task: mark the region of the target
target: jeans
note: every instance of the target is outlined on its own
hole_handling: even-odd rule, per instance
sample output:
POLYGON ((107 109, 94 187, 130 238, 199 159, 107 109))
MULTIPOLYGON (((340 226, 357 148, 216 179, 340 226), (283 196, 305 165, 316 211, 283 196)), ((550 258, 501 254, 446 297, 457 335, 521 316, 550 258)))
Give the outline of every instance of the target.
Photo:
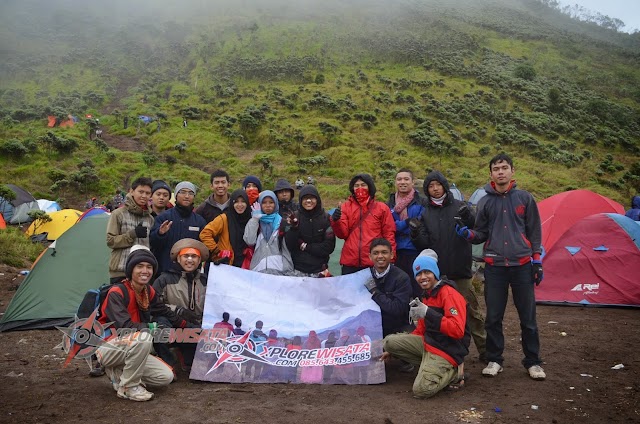
POLYGON ((503 355, 504 348, 503 319, 508 298, 509 286, 511 286, 513 301, 518 313, 520 321, 522 350, 525 356, 522 362, 523 366, 528 369, 532 366, 541 364, 539 353, 540 346, 538 329, 536 319, 536 305, 530 264, 519 266, 509 267, 493 266, 487 264, 485 268, 485 299, 487 311, 485 326, 487 334, 486 344, 487 360, 502 365, 504 360, 503 355))

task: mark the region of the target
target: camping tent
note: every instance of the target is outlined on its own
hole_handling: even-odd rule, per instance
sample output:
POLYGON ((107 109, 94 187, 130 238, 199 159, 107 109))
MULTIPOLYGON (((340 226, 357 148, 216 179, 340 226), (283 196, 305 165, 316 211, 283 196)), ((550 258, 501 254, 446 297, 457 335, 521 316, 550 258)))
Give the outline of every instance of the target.
POLYGON ((542 244, 547 252, 553 247, 555 243, 562 235, 566 231, 573 225, 583 218, 598 213, 617 213, 624 214, 624 209, 622 205, 608 198, 588 190, 573 190, 557 194, 538 202, 538 207, 542 224, 542 244))
POLYGON ((583 218, 562 235, 544 257, 544 281, 535 289, 537 302, 552 303, 585 304, 605 306, 631 306, 640 307, 640 226, 630 219, 620 214, 608 213, 600 213, 583 218))
POLYGON ((77 218, 78 222, 86 218, 96 215, 100 215, 105 214, 110 215, 109 211, 103 206, 99 206, 88 209, 77 218))
POLYGON ((0 199, 0 213, 2 213, 6 222, 10 224, 18 224, 31 221, 27 213, 32 210, 39 210, 38 204, 35 198, 27 191, 13 184, 7 184, 6 186, 16 194, 16 198, 10 202, 5 201, 1 196, 0 199))
POLYGON ((58 203, 57 202, 45 199, 38 199, 37 201, 39 209, 48 213, 54 212, 56 211, 60 211, 61 209, 58 203))
POLYGON ((65 325, 72 321, 78 306, 87 290, 98 287, 109 281, 108 264, 110 253, 105 241, 106 227, 110 216, 104 214, 85 219, 73 226, 46 249, 33 266, 31 271, 19 287, 0 321, 0 331, 15 329, 21 330, 50 328, 57 325, 65 325))
POLYGON ((450 190, 455 200, 456 199, 462 201, 464 201, 464 196, 460 190, 459 190, 455 184, 456 183, 452 183, 450 187, 450 190))
POLYGON ((47 233, 47 240, 55 240, 59 237, 76 223, 81 213, 80 211, 72 209, 65 209, 60 211, 54 212, 48 214, 52 221, 43 224, 36 227, 37 221, 32 222, 28 229, 26 235, 31 236, 37 234, 47 233))
POLYGON ((476 189, 473 194, 469 197, 468 203, 473 206, 477 206, 478 202, 482 198, 487 194, 484 188, 485 187, 481 187, 477 189, 476 189))

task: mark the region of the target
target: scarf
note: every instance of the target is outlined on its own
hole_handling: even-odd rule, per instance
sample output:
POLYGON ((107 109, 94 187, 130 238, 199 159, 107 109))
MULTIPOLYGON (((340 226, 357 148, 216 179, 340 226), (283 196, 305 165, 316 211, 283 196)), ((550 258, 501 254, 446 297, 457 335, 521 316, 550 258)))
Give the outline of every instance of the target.
POLYGON ((413 193, 408 194, 405 196, 401 196, 399 192, 395 192, 395 197, 396 205, 394 206, 394 210, 399 216, 401 220, 407 220, 408 216, 407 208, 414 198, 413 193))
POLYGON ((264 238, 267 242, 270 239, 274 231, 278 231, 282 220, 282 218, 277 210, 272 214, 268 214, 263 215, 260 219, 260 228, 264 238))
POLYGON ((243 238, 245 227, 251 217, 251 211, 248 196, 241 188, 233 192, 229 201, 229 206, 224 212, 227 216, 227 223, 229 235, 229 239, 234 253, 234 261, 233 266, 241 267, 244 257, 243 251, 247 246, 243 238), (233 204, 240 196, 248 203, 244 213, 240 215, 235 210, 233 204))
POLYGON ((447 194, 445 193, 444 195, 439 198, 430 197, 431 202, 436 205, 438 206, 442 206, 446 197, 447 194))
POLYGON ((138 307, 141 311, 148 311, 150 302, 149 297, 149 291, 148 286, 144 286, 142 291, 139 293, 134 289, 133 291, 135 295, 136 302, 138 307))

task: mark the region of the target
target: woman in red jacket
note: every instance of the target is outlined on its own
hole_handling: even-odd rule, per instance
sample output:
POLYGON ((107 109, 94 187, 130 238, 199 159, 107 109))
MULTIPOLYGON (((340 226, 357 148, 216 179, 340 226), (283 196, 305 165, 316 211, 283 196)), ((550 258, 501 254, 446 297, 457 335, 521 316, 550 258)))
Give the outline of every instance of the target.
POLYGON ((350 195, 346 202, 340 205, 332 214, 331 225, 336 236, 345 240, 341 255, 340 262, 342 269, 342 275, 350 274, 372 266, 373 264, 369 256, 369 247, 372 240, 376 238, 386 238, 391 244, 394 259, 396 250, 395 233, 395 222, 389 208, 386 204, 375 199, 376 188, 371 176, 363 173, 353 177, 349 184, 350 195))

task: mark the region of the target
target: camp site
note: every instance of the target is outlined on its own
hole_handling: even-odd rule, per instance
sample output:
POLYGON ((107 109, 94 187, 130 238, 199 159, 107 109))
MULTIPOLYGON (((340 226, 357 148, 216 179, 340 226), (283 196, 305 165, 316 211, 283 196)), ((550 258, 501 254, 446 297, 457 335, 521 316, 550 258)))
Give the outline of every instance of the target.
POLYGON ((640 16, 634 2, 559 2, 536 0, 301 0, 80 2, 76 0, 13 0, 0 3, 3 59, 0 63, 0 270, 0 422, 246 422, 409 423, 640 422, 640 329, 640 30, 640 16), (155 344, 147 356, 166 385, 124 384, 127 378, 97 350, 124 336, 108 314, 122 305, 104 300, 119 290, 133 325, 187 342, 155 344), (494 319, 490 359, 462 327, 426 324, 437 313, 445 323, 462 323, 460 308, 440 308, 438 295, 466 278, 441 272, 450 265, 467 270, 481 320, 494 319), (158 282, 153 262, 192 287, 186 293, 204 303, 192 325, 181 306, 164 307, 161 322, 148 312, 152 301, 134 289, 133 281, 158 282), (425 324, 417 349, 425 360, 444 359, 448 375, 432 380, 439 391, 426 399, 416 395, 428 367, 393 354, 385 339, 416 327, 425 324), (405 329, 388 332, 388 313, 376 299, 395 296, 385 283, 385 273, 403 266, 414 291, 400 306, 405 329), (495 330, 497 271, 522 270, 517 277, 528 284, 514 296, 513 280, 500 322, 504 351, 495 330), (387 258, 383 244, 375 262, 368 245, 357 244, 351 234, 368 235, 373 221, 396 235, 382 238, 397 248, 386 272, 375 268, 387 258), (254 254, 269 230, 280 252, 289 251, 293 272, 271 273, 269 267, 287 267, 286 255, 254 254), (172 253, 158 245, 179 230, 195 234, 179 239, 201 241, 172 253), (431 334, 469 344, 461 362, 431 334), (229 237, 203 234, 203 221, 227 223, 229 237), (437 243, 464 245, 465 260, 455 261, 437 243), (496 253, 524 248, 524 257, 496 263, 496 253), (513 160, 503 176, 490 160, 503 154, 513 160), (313 227, 329 252, 315 250, 305 229, 313 227), (491 237, 498 216, 504 216, 504 240, 491 237), (120 219, 137 207, 145 223, 120 219), (517 197, 512 209, 488 207, 517 197), (208 255, 192 272, 182 264, 208 255), (422 254, 430 268, 414 269, 422 254), (524 311, 524 291, 535 322, 524 311), (542 379, 531 373, 534 366, 544 370, 542 379), (539 354, 531 351, 533 339, 539 340, 539 354), (122 234, 107 229, 115 222, 122 234), (404 187, 399 175, 410 174, 404 187), (184 361, 191 348, 193 362, 184 361))

